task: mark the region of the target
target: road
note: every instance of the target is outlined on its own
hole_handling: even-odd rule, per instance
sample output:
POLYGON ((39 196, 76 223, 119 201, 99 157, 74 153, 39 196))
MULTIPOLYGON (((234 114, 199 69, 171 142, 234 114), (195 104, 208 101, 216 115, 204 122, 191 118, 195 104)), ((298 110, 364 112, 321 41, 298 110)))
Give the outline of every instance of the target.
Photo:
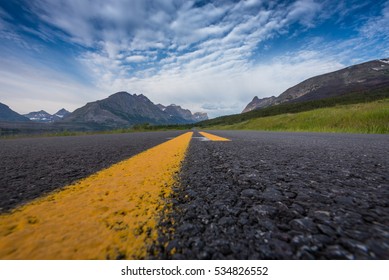
MULTIPOLYGON (((342 134, 251 132, 229 131, 213 131, 218 135, 229 138, 232 142, 210 142, 192 141, 181 175, 181 187, 176 190, 171 217, 176 226, 172 235, 159 243, 169 242, 167 249, 160 248, 160 257, 178 259, 360 259, 389 258, 389 137, 385 135, 364 135, 342 134)), ((164 226, 168 228, 172 226, 168 221, 164 226)))
MULTIPOLYGON (((158 235, 148 249, 148 258, 179 259, 389 259, 389 183, 388 179, 389 161, 389 137, 385 135, 250 132, 232 131, 209 131, 232 141, 204 141, 204 137, 196 132, 191 140, 179 177, 179 183, 174 183, 171 197, 159 216, 158 235)), ((88 175, 183 133, 179 132, 160 132, 126 135, 107 135, 42 139, 0 140, 0 172, 1 200, 3 211, 7 211, 22 203, 88 175)))
POLYGON ((10 210, 16 206, 31 200, 51 191, 62 187, 92 174, 113 164, 130 157, 161 143, 168 139, 182 134, 182 132, 159 132, 157 133, 140 133, 84 136, 64 137, 49 137, 0 140, 0 213, 10 210))

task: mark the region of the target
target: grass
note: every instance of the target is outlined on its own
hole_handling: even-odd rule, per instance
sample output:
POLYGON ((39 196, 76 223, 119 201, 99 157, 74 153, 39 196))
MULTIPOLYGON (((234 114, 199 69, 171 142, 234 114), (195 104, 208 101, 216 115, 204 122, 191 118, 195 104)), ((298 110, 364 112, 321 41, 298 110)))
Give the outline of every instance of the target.
POLYGON ((255 118, 238 123, 227 125, 218 125, 207 127, 210 129, 247 130, 282 131, 331 132, 352 133, 368 133, 385 134, 389 133, 389 98, 381 100, 367 103, 363 103, 348 105, 343 105, 319 109, 296 113, 289 113, 266 117, 255 118))
POLYGON ((240 114, 219 117, 214 119, 204 121, 197 124, 196 125, 203 128, 220 125, 231 125, 257 118, 273 116, 290 113, 296 113, 310 111, 316 109, 332 107, 341 105, 345 105, 365 103, 389 98, 389 88, 384 88, 382 89, 351 93, 334 97, 317 100, 294 103, 286 103, 244 113, 240 114))
POLYGON ((367 133, 389 133, 389 106, 388 102, 389 98, 389 87, 384 88, 351 93, 335 97, 318 100, 295 103, 287 103, 245 113, 221 117, 193 124, 169 125, 151 125, 147 123, 141 124, 137 124, 132 127, 102 130, 88 131, 79 131, 67 130, 36 133, 24 133, 7 129, 0 129, 0 139, 7 138, 64 136, 88 135, 97 134, 114 134, 153 131, 186 130, 195 127, 199 129, 241 129, 258 130, 293 131, 332 132, 367 133))
POLYGON ((0 127, 0 139, 9 139, 43 137, 57 137, 76 136, 80 136, 102 134, 119 134, 141 132, 161 131, 178 130, 186 130, 192 127, 185 125, 151 125, 146 123, 144 124, 137 124, 131 127, 123 128, 119 128, 107 130, 83 131, 77 131, 67 130, 47 132, 23 133, 24 132, 3 131, 0 127))

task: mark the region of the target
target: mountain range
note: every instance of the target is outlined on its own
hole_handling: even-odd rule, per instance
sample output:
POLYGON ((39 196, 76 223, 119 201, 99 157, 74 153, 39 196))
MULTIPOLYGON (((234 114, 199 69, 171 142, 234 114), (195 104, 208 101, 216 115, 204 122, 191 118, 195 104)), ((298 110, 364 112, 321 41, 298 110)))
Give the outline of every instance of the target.
POLYGON ((194 123, 196 121, 208 119, 207 113, 198 113, 192 114, 190 110, 183 109, 179 106, 175 105, 164 106, 160 104, 156 105, 142 94, 130 94, 126 92, 117 92, 107 98, 93 102, 88 103, 84 106, 76 110, 64 118, 61 122, 83 123, 106 128, 126 127, 132 125, 148 123, 153 125, 180 124, 194 123))
POLYGON ((209 119, 207 113, 197 112, 196 112, 192 114, 190 110, 181 108, 179 105, 172 104, 168 106, 165 106, 161 104, 157 104, 158 108, 163 111, 167 113, 171 116, 174 116, 179 117, 189 122, 196 122, 205 120, 209 119))
POLYGON ((351 66, 340 70, 310 78, 286 90, 277 97, 273 96, 260 99, 256 95, 253 99, 244 109, 242 112, 243 113, 280 104, 294 102, 300 102, 323 99, 368 90, 372 90, 389 87, 389 58, 366 62, 351 66))
POLYGON ((104 99, 88 103, 84 106, 71 113, 63 109, 52 115, 43 110, 21 115, 10 109, 7 105, 0 103, 0 119, 3 129, 5 126, 8 130, 16 128, 39 130, 97 130, 127 127, 139 124, 163 125, 178 124, 189 124, 209 119, 206 113, 196 113, 192 114, 190 110, 184 109, 178 105, 173 104, 166 106, 160 104, 156 105, 142 94, 130 94, 126 92, 118 92, 104 99), (12 125, 17 122, 18 124, 12 125))
POLYGON ((52 115, 43 110, 35 112, 31 112, 23 115, 32 121, 44 123, 51 123, 62 119, 71 113, 64 108, 52 115))
POLYGON ((32 112, 23 116, 10 109, 7 105, 0 103, 0 134, 5 133, 11 134, 22 133, 26 131, 35 133, 45 131, 82 130, 101 130, 134 126, 138 124, 164 125, 177 124, 188 124, 198 122, 200 126, 215 123, 219 124, 225 122, 231 118, 235 121, 242 120, 265 110, 272 109, 276 105, 303 108, 305 103, 318 100, 343 99, 348 98, 357 101, 363 96, 379 97, 382 91, 384 96, 389 88, 389 58, 366 62, 333 72, 313 77, 306 80, 286 90, 277 97, 273 96, 260 99, 256 95, 243 111, 251 113, 220 117, 209 121, 206 113, 191 113, 191 111, 174 104, 167 106, 160 104, 155 104, 142 94, 130 94, 126 92, 118 92, 104 99, 91 102, 71 113, 62 109, 52 116, 44 111, 32 112))

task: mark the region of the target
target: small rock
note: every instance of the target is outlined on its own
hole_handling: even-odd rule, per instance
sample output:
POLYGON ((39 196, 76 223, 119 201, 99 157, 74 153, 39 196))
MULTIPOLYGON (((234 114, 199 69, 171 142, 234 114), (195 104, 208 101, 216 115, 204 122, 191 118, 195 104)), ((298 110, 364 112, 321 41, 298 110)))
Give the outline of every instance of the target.
POLYGON ((292 238, 291 243, 293 245, 297 247, 299 247, 310 243, 311 237, 310 235, 304 235, 300 234, 302 235, 297 235, 292 238))
POLYGON ((290 208, 291 208, 292 211, 296 213, 294 214, 300 215, 304 215, 305 211, 303 207, 299 204, 295 203, 293 203, 290 208))
POLYGON ((216 240, 210 245, 216 249, 216 251, 224 255, 226 255, 232 253, 231 249, 227 240, 220 239, 216 240))
POLYGON ((204 247, 204 243, 200 237, 194 237, 191 241, 191 245, 192 249, 194 249, 198 251, 202 249, 204 247))
POLYGON ((289 212, 289 210, 288 206, 283 203, 279 201, 275 203, 277 204, 276 205, 279 211, 282 212, 289 212))
POLYGON ((277 208, 273 207, 274 206, 264 205, 254 205, 251 209, 251 211, 258 215, 263 216, 272 216, 276 214, 277 214, 277 208))
POLYGON ((245 225, 249 223, 249 220, 247 216, 243 215, 241 215, 238 220, 238 223, 241 225, 245 225))
POLYGON ((316 251, 311 249, 313 248, 311 248, 307 246, 302 246, 298 251, 296 255, 298 259, 307 260, 314 260, 315 258, 312 251, 316 251))
POLYGON ((385 240, 374 240, 372 239, 367 241, 367 245, 372 253, 378 258, 383 259, 389 259, 389 242, 385 240))
POLYGON ((260 219, 259 221, 259 225, 263 228, 269 231, 275 231, 273 230, 277 228, 276 227, 274 223, 269 219, 263 218, 265 219, 260 219))
POLYGON ((223 217, 218 221, 219 225, 223 226, 227 226, 235 224, 235 222, 233 218, 229 217, 223 217))
POLYGON ((306 217, 306 218, 299 219, 295 219, 290 222, 291 227, 296 230, 305 232, 316 233, 318 232, 318 230, 315 223, 314 223, 312 219, 306 217))
POLYGON ((322 224, 318 224, 317 226, 321 232, 329 236, 334 236, 336 232, 329 226, 322 224))
POLYGON ((254 189, 246 189, 242 191, 241 194, 242 197, 255 198, 259 196, 259 194, 258 190, 254 189))
POLYGON ((185 223, 181 225, 177 228, 178 231, 183 232, 187 232, 191 231, 196 227, 193 224, 189 223, 185 223))
POLYGON ((297 194, 296 193, 287 191, 287 192, 284 193, 284 194, 287 198, 292 199, 296 198, 297 194))
POLYGON ((348 229, 344 231, 344 234, 349 237, 353 239, 360 240, 358 241, 363 241, 371 236, 370 235, 368 232, 364 231, 362 231, 354 229, 348 229))
POLYGON ((202 251, 197 254, 199 260, 203 260, 210 259, 210 255, 211 256, 209 252, 207 251, 202 251))
POLYGON ((355 204, 353 198, 350 196, 339 196, 341 197, 336 197, 335 200, 336 203, 343 205, 353 206, 355 204))
POLYGON ((316 234, 312 236, 312 240, 314 244, 316 244, 317 247, 322 248, 329 244, 333 242, 334 238, 331 237, 323 234, 316 234))
POLYGON ((325 250, 325 256, 330 259, 350 259, 348 260, 354 259, 354 258, 353 254, 352 254, 339 245, 331 245, 333 246, 328 246, 325 250))
POLYGON ((369 249, 366 245, 359 242, 355 240, 346 238, 342 238, 341 237, 340 242, 344 247, 352 252, 357 253, 355 252, 359 251, 367 255, 369 251, 369 249))
POLYGON ((317 210, 319 211, 314 211, 313 213, 313 217, 318 220, 321 221, 326 221, 327 224, 327 221, 331 219, 331 216, 330 212, 326 211, 317 210))
POLYGON ((279 201, 284 199, 284 198, 280 191, 279 191, 274 188, 269 188, 269 187, 262 193, 262 197, 266 200, 271 201, 279 201))

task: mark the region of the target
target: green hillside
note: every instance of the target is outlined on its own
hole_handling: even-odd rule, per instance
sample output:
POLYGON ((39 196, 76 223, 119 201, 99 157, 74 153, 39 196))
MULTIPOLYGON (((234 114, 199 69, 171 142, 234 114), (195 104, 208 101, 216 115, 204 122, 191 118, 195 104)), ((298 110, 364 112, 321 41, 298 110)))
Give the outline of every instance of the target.
POLYGON ((316 109, 332 107, 342 105, 366 103, 387 98, 389 98, 389 88, 385 88, 378 90, 353 93, 336 97, 318 100, 294 103, 286 103, 258 110, 254 110, 246 113, 227 116, 220 117, 198 123, 196 126, 203 128, 211 127, 219 125, 227 125, 236 124, 253 119, 291 113, 296 113, 314 110, 316 109))
POLYGON ((389 133, 389 98, 366 103, 346 105, 342 105, 331 107, 318 109, 297 113, 289 113, 266 117, 256 118, 251 119, 238 123, 227 125, 217 125, 209 127, 211 129, 235 129, 275 131, 299 131, 322 132, 368 133, 381 133, 379 134, 389 133))

